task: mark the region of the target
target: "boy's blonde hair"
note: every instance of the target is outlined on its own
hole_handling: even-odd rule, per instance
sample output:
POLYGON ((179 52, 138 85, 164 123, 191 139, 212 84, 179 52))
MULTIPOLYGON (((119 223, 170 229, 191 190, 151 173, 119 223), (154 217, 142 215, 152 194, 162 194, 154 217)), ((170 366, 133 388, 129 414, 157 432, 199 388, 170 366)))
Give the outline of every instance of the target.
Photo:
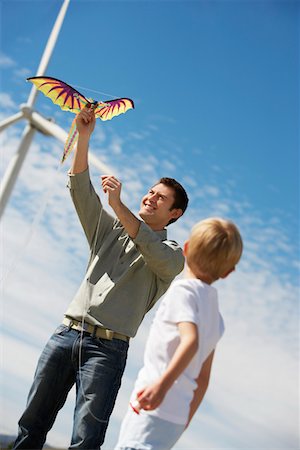
POLYGON ((243 248, 243 244, 241 236, 238 229, 235 224, 227 220, 219 218, 208 218, 197 223, 192 229, 187 248, 186 255, 187 264, 195 275, 200 274, 208 276, 214 281, 230 272, 238 262, 241 256, 243 248))

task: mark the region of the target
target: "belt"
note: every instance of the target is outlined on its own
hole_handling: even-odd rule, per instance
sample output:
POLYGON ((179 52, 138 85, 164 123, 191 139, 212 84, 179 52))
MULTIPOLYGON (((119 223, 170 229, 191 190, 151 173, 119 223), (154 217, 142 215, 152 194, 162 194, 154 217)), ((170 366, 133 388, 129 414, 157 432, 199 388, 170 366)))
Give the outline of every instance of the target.
POLYGON ((97 326, 94 326, 88 323, 79 321, 74 319, 70 319, 66 317, 63 320, 63 324, 69 327, 78 331, 83 331, 89 333, 95 337, 109 340, 116 339, 122 340, 129 343, 129 337, 125 335, 118 333, 108 329, 97 326))

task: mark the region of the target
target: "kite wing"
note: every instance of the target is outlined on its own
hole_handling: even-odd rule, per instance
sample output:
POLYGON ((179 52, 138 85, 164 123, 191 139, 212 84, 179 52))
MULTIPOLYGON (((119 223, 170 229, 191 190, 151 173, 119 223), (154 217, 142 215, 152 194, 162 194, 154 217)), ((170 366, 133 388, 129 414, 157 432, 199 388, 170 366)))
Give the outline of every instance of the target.
MULTIPOLYGON (((53 77, 31 77, 26 80, 31 82, 47 97, 51 99, 53 103, 59 106, 63 110, 72 112, 77 114, 87 105, 92 106, 95 110, 95 116, 104 121, 112 119, 114 117, 126 112, 127 110, 135 108, 132 100, 128 98, 122 98, 111 100, 107 102, 98 102, 87 98, 78 91, 66 83, 53 77)), ((64 149, 63 157, 61 162, 65 162, 64 161, 72 150, 78 138, 78 132, 76 128, 76 122, 74 118, 64 149)))
POLYGON ((130 109, 134 109, 134 103, 131 99, 127 98, 120 98, 104 102, 99 102, 95 109, 95 116, 99 118, 104 121, 112 119, 114 117, 126 112, 126 111, 130 109))
POLYGON ((55 78, 49 77, 31 77, 26 80, 32 82, 36 87, 39 90, 47 97, 49 98, 63 110, 69 111, 78 114, 88 103, 92 103, 87 98, 75 89, 66 83, 62 81, 55 78))
POLYGON ((128 98, 120 98, 104 102, 98 102, 87 98, 78 91, 66 83, 53 77, 31 77, 26 80, 33 83, 42 93, 53 101, 53 103, 59 105, 61 109, 78 114, 86 105, 94 105, 95 109, 95 115, 103 121, 112 119, 114 117, 126 112, 127 110, 135 108, 132 100, 128 98))

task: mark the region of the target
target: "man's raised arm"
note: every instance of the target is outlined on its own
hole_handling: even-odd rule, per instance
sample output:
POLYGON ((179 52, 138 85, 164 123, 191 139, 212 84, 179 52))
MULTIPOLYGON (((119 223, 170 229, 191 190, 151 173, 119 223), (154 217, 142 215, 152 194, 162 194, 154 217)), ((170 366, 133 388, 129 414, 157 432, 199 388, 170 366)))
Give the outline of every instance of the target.
POLYGON ((84 172, 88 167, 88 150, 90 137, 94 129, 95 125, 95 116, 93 108, 89 108, 85 107, 77 116, 76 121, 77 130, 79 134, 77 146, 74 153, 73 161, 71 169, 69 174, 76 174, 84 172))

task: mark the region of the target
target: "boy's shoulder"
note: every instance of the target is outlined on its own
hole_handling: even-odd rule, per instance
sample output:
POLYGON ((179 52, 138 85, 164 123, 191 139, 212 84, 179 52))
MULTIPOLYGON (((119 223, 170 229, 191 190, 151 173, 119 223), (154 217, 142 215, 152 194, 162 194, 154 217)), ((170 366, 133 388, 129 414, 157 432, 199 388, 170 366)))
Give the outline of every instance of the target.
POLYGON ((206 329, 206 324, 207 318, 212 317, 215 321, 218 314, 218 305, 217 292, 215 288, 205 283, 198 279, 182 278, 175 279, 164 297, 156 315, 156 320, 159 322, 177 323, 182 322, 192 322, 206 329))
POLYGON ((180 304, 189 303, 190 305, 194 305, 195 308, 200 311, 208 309, 218 307, 218 296, 217 289, 213 286, 207 284, 199 279, 195 278, 179 278, 174 280, 169 289, 164 299, 164 303, 165 303, 174 307, 180 304))
POLYGON ((204 282, 197 278, 176 278, 172 283, 170 287, 173 289, 177 289, 181 287, 182 288, 192 292, 194 291, 199 293, 210 292, 216 293, 217 291, 215 287, 208 284, 204 282))

